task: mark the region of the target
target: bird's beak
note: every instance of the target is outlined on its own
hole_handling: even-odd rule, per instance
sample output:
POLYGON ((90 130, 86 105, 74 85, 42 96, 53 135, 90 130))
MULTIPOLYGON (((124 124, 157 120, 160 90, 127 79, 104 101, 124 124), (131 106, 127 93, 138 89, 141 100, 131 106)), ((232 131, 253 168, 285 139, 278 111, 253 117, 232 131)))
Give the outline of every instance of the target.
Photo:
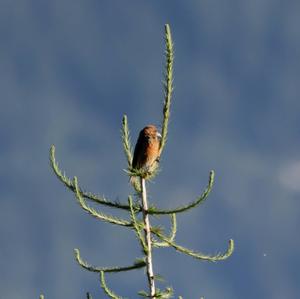
POLYGON ((156 134, 159 139, 163 138, 162 137, 162 136, 158 131, 156 134))

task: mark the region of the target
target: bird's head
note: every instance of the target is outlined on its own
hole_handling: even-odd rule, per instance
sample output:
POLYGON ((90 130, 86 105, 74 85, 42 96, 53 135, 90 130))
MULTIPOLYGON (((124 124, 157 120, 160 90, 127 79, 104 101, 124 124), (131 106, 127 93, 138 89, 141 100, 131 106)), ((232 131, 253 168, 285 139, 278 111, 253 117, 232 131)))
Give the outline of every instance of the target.
POLYGON ((152 125, 147 125, 141 132, 141 134, 150 142, 160 142, 162 137, 160 133, 157 129, 156 126, 152 125))

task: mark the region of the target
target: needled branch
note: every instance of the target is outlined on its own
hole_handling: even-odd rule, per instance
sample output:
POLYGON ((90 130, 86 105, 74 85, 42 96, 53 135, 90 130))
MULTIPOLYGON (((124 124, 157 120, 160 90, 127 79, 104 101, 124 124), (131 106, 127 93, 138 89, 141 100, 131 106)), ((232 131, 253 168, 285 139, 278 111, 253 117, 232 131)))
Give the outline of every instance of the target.
POLYGON ((158 232, 152 232, 159 238, 167 243, 172 247, 178 251, 191 256, 197 259, 209 261, 214 262, 224 260, 231 256, 234 250, 234 242, 231 238, 229 241, 228 248, 226 252, 224 253, 220 253, 216 255, 208 255, 198 252, 196 252, 192 250, 179 245, 171 241, 165 236, 162 234, 158 232))
POLYGON ((93 266, 82 260, 79 249, 74 249, 75 258, 79 265, 83 268, 91 272, 121 272, 133 270, 142 268, 146 266, 144 259, 137 259, 133 265, 120 267, 116 266, 117 267, 99 267, 93 266))
POLYGON ((163 82, 164 92, 165 97, 164 100, 163 116, 162 127, 162 131, 161 135, 162 135, 160 150, 160 156, 164 148, 167 140, 168 126, 170 114, 170 110, 171 98, 173 90, 173 72, 174 52, 173 43, 169 24, 165 24, 165 43, 166 47, 165 52, 166 59, 165 70, 165 77, 163 82))
MULTIPOLYGON (((215 174, 213 170, 211 170, 209 176, 209 180, 208 184, 206 188, 200 196, 194 201, 188 204, 174 208, 175 209, 161 209, 154 206, 149 207, 148 212, 151 215, 160 215, 175 214, 184 212, 193 208, 203 203, 208 197, 213 187, 215 174)), ((139 211, 139 209, 137 206, 137 211, 139 211)))
POLYGON ((214 172, 213 170, 210 172, 208 185, 207 187, 204 191, 201 196, 200 196, 194 201, 186 205, 181 206, 174 209, 166 210, 158 209, 155 207, 150 207, 149 212, 149 214, 174 214, 184 212, 195 207, 200 204, 204 202, 210 193, 213 186, 214 180, 214 172))
MULTIPOLYGON (((55 157, 55 147, 53 144, 50 149, 50 165, 58 179, 70 190, 75 193, 75 187, 71 179, 68 177, 66 175, 59 167, 55 157)), ((127 210, 129 210, 129 206, 126 204, 122 204, 116 201, 112 201, 108 200, 105 198, 98 195, 92 194, 94 193, 84 191, 81 187, 78 186, 78 188, 82 197, 91 201, 96 202, 94 203, 105 205, 109 207, 127 210)))
POLYGON ((135 228, 136 235, 141 245, 143 251, 146 256, 148 252, 148 248, 145 239, 142 234, 143 224, 137 221, 133 205, 132 197, 130 196, 128 200, 129 202, 131 215, 131 219, 133 224, 134 230, 135 228))
POLYGON ((78 202, 82 208, 92 216, 96 218, 109 223, 123 226, 132 227, 132 223, 126 220, 121 219, 113 216, 102 213, 97 211, 91 207, 87 205, 84 199, 81 194, 78 186, 78 182, 76 177, 75 176, 73 182, 75 189, 75 194, 78 202))
POLYGON ((108 296, 113 299, 121 299, 123 298, 117 295, 111 290, 108 287, 105 280, 105 276, 104 271, 101 271, 100 274, 101 287, 108 296))
MULTIPOLYGON (((170 28, 167 23, 165 26, 165 56, 166 58, 163 84, 164 92, 164 104, 163 109, 162 130, 161 134, 162 136, 160 144, 159 152, 158 156, 160 157, 165 146, 167 140, 169 117, 170 119, 170 110, 171 100, 173 89, 173 73, 174 51, 172 38, 170 28)), ((123 120, 122 133, 123 145, 125 153, 129 166, 127 172, 129 176, 134 177, 138 176, 150 180, 154 178, 158 173, 159 164, 157 162, 150 172, 144 170, 140 170, 132 169, 131 164, 132 158, 130 142, 129 137, 129 131, 127 121, 127 117, 124 115, 123 120)), ((134 184, 133 185, 136 191, 139 193, 141 192, 141 187, 138 183, 138 180, 133 180, 134 184)))
MULTIPOLYGON (((174 241, 176 236, 177 228, 176 214, 171 214, 171 232, 169 237, 166 238, 170 239, 168 240, 172 242, 174 241)), ((170 245, 166 242, 160 242, 156 240, 154 240, 153 245, 155 247, 169 247, 170 245)), ((152 229, 151 232, 156 231, 152 229)))
POLYGON ((128 116, 124 115, 122 121, 122 131, 121 129, 122 137, 123 148, 127 159, 128 167, 130 169, 132 165, 132 148, 130 140, 130 134, 128 126, 127 117, 128 116))

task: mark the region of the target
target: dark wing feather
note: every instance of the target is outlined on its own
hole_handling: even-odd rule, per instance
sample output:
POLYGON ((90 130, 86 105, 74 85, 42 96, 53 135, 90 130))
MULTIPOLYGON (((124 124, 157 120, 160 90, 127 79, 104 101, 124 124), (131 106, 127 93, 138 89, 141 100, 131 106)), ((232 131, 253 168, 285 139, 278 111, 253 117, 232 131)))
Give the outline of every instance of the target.
POLYGON ((134 153, 132 164, 132 167, 138 169, 139 169, 144 166, 143 165, 145 162, 145 153, 148 140, 143 131, 141 131, 138 138, 135 148, 134 153))

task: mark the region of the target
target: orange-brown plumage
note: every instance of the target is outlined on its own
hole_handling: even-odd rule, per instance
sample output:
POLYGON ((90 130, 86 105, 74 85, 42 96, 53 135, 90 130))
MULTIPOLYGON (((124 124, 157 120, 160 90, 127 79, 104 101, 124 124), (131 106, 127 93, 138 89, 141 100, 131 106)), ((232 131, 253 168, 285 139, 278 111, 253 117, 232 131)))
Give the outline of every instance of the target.
POLYGON ((138 170, 152 171, 150 170, 159 159, 159 152, 160 146, 161 136, 157 129, 154 125, 147 125, 144 129, 140 131, 138 139, 135 147, 133 160, 132 163, 132 167, 138 170))

